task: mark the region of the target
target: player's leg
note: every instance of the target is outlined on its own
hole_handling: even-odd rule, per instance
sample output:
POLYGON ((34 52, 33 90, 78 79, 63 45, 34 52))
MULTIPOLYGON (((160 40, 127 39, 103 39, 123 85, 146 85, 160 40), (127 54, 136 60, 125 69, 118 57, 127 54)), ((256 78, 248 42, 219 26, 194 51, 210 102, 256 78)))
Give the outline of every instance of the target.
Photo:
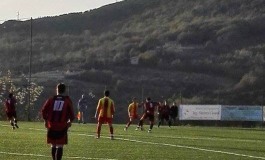
POLYGON ((130 117, 129 122, 128 122, 126 127, 128 128, 131 124, 132 122, 132 117, 130 117))
POLYGON ((165 115, 163 115, 161 120, 161 124, 164 125, 165 115))
POLYGON ((15 126, 13 120, 11 118, 10 123, 12 127, 12 129, 15 129, 15 126))
POLYGON ((177 124, 178 122, 177 116, 174 116, 173 119, 174 125, 179 125, 177 124))
POLYGON ((15 129, 14 126, 11 114, 10 112, 6 112, 6 114, 7 118, 10 123, 10 125, 11 125, 13 129, 15 129))
POLYGON ((160 113, 158 116, 158 126, 159 128, 162 122, 162 115, 160 113))
POLYGON ((140 127, 141 129, 142 131, 143 129, 143 124, 145 117, 146 119, 146 114, 144 114, 141 118, 136 129, 137 131, 140 127))
POLYGON ((17 115, 15 111, 13 114, 14 126, 17 128, 19 128, 17 124, 17 115))
POLYGON ((114 129, 111 121, 109 124, 108 122, 110 133, 110 137, 112 141, 114 138, 114 129))
POLYGON ((57 151, 57 156, 56 154, 57 158, 56 160, 62 160, 63 152, 63 146, 58 146, 57 151))
POLYGON ((102 123, 99 119, 97 126, 97 133, 96 137, 97 139, 100 138, 101 129, 102 123))
POLYGON ((80 111, 80 123, 83 122, 83 113, 84 112, 80 111))
POLYGON ((136 129, 137 131, 140 127, 142 130, 143 126, 143 119, 140 119, 140 120, 136 129))
POLYGON ((171 125, 175 125, 174 124, 173 116, 171 115, 169 115, 169 120, 171 121, 171 125))
POLYGON ((131 124, 132 122, 132 117, 129 117, 129 121, 126 125, 124 129, 126 132, 128 128, 131 124))
POLYGON ((51 152, 53 160, 56 160, 56 154, 57 148, 56 150, 56 145, 51 145, 51 152))
POLYGON ((80 124, 81 116, 81 112, 79 110, 77 116, 78 124, 80 124))
POLYGON ((168 114, 165 118, 168 123, 168 126, 171 127, 172 123, 171 124, 171 119, 170 119, 168 114))
POLYGON ((152 129, 154 124, 154 115, 149 115, 150 126, 148 132, 151 132, 152 129))
POLYGON ((81 114, 82 116, 81 115, 82 121, 82 123, 85 124, 86 123, 85 120, 85 112, 84 111, 80 113, 83 113, 81 114))
POLYGON ((51 153, 52 151, 52 156, 53 160, 62 160, 63 152, 63 145, 56 145, 54 144, 50 147, 52 148, 51 153))

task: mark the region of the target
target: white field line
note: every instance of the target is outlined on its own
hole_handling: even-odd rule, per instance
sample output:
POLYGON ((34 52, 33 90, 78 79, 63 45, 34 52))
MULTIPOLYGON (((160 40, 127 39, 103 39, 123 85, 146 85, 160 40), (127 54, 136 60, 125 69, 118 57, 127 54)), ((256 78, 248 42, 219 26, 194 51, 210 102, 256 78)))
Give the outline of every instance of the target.
MULTIPOLYGON (((256 140, 246 139, 224 138, 220 138, 204 137, 194 137, 178 136, 152 136, 155 138, 164 138, 179 139, 196 140, 203 140, 220 141, 228 141, 241 142, 245 142, 260 143, 264 143, 265 141, 263 140, 256 140)), ((46 129, 30 128, 27 129, 31 130, 42 131, 46 131, 46 129)), ((131 135, 122 135, 120 134, 117 136, 122 137, 128 137, 131 135)), ((0 125, 1 126, 10 127, 10 125, 0 125)), ((72 134, 70 129, 69 133, 72 134)), ((132 136, 130 137, 134 137, 136 136, 132 136)))
MULTIPOLYGON (((121 138, 116 137, 115 139, 120 140, 133 142, 140 143, 156 145, 162 146, 161 145, 167 146, 180 148, 184 148, 189 149, 202 151, 209 152, 220 153, 224 154, 237 156, 250 158, 257 159, 263 159, 265 160, 265 157, 253 156, 252 155, 240 154, 231 152, 216 150, 200 148, 196 147, 180 145, 171 144, 163 143, 150 142, 144 141, 136 140, 121 138)), ((80 134, 72 134, 74 135, 83 136, 93 137, 96 135, 80 134)), ((103 138, 108 138, 110 137, 102 136, 100 137, 103 138)), ((34 130, 34 128, 30 128, 33 130, 34 130)), ((35 130, 39 130, 41 129, 37 129, 35 130)), ((213 139, 210 140, 214 140, 214 137, 213 139)), ((174 138, 176 138, 175 136, 174 138)), ((199 137, 198 139, 200 139, 199 137)), ((221 140, 223 140, 222 138, 221 140)), ((256 140, 255 142, 257 142, 256 140)))
MULTIPOLYGON (((163 138, 178 139, 196 140, 207 140, 214 141, 212 140, 217 141, 227 141, 242 142, 250 142, 255 143, 259 142, 264 143, 265 141, 263 140, 258 140, 244 139, 240 139, 224 138, 219 138, 203 137, 194 137, 178 136, 153 136, 151 137, 158 138, 163 138)), ((130 135, 117 135, 120 137, 127 137, 130 135)), ((130 136, 133 137, 135 136, 130 136)))
MULTIPOLYGON (((38 154, 26 154, 20 153, 4 152, 0 151, 0 154, 10 155, 19 156, 27 156, 36 157, 40 157, 51 158, 51 156, 42 155, 38 154)), ((68 159, 77 159, 92 160, 118 160, 116 159, 100 158, 96 158, 82 157, 69 157, 63 156, 63 158, 68 159)), ((29 128, 28 128, 30 130, 42 131, 46 131, 46 129, 29 128)), ((8 125, 0 125, 0 126, 9 127, 11 126, 8 125)), ((43 132, 42 134, 44 134, 43 132)))
POLYGON ((149 142, 141 141, 137 140, 133 140, 120 138, 115 138, 117 139, 121 139, 119 140, 134 142, 148 144, 157 145, 161 146, 161 145, 174 147, 181 148, 196 150, 208 152, 220 153, 224 154, 237 156, 250 158, 257 159, 263 159, 265 160, 265 157, 252 156, 250 155, 241 154, 230 152, 215 150, 201 148, 189 146, 178 145, 172 144, 161 143, 149 142))
MULTIPOLYGON (((161 146, 161 145, 173 147, 189 149, 193 150, 197 150, 206 152, 219 153, 224 154, 237 156, 241 157, 245 157, 255 159, 261 159, 265 160, 265 157, 253 156, 252 155, 240 154, 231 152, 223 151, 208 149, 201 148, 189 146, 179 145, 163 143, 150 142, 144 141, 136 140, 121 138, 116 137, 115 139, 118 140, 133 142, 147 144, 156 145, 161 146)), ((94 137, 95 135, 80 134, 76 134, 76 135, 83 136, 94 137)), ((100 137, 103 138, 108 138, 110 137, 102 136, 100 137)))
POLYGON ((50 156, 41 155, 37 154, 26 154, 18 153, 4 152, 0 151, 0 154, 10 155, 21 156, 28 156, 41 157, 45 157, 50 158, 50 156))
MULTIPOLYGON (((17 156, 27 156, 36 157, 40 157, 51 158, 51 156, 42 155, 38 154, 25 154, 17 153, 5 152, 1 152, 0 150, 0 154, 12 155, 17 156)), ((69 157, 63 156, 63 158, 68 159, 79 159, 94 160, 116 160, 116 159, 100 158, 95 158, 79 157, 69 157)))

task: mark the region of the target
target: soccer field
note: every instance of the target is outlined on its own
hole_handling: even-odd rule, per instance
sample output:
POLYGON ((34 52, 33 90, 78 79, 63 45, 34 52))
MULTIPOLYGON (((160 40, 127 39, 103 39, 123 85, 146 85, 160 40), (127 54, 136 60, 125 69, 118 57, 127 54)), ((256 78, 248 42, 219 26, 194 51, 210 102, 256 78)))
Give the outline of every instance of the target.
MULTIPOLYGON (((110 140, 108 130, 108 126, 102 125, 102 135, 100 139, 94 139, 96 124, 73 124, 69 133, 69 144, 64 147, 64 154, 63 159, 102 160, 135 160, 150 159, 155 160, 170 159, 205 160, 209 159, 220 160, 236 160, 265 159, 265 130, 258 128, 254 129, 234 128, 204 127, 173 126, 172 128, 165 126, 158 128, 155 125, 151 134, 147 132, 147 125, 145 125, 145 131, 135 131, 135 125, 133 125, 126 131, 123 130, 124 125, 114 125, 115 140, 110 140)), ((50 159, 50 146, 46 144, 46 131, 42 122, 19 122, 20 129, 12 130, 7 121, 0 121, 0 160, 45 160, 50 159)))

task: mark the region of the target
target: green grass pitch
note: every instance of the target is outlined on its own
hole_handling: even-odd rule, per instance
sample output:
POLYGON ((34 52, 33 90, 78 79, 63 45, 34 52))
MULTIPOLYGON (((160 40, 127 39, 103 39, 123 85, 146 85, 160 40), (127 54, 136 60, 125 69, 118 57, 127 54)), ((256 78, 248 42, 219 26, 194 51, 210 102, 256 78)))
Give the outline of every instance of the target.
MULTIPOLYGON (((96 124, 80 124, 74 123, 70 129, 69 134, 69 144, 64 147, 64 152, 63 159, 98 160, 141 160, 146 159, 155 160, 170 159, 174 160, 178 159, 185 160, 205 160, 209 159, 218 160, 246 160, 265 159, 265 131, 261 128, 248 129, 240 128, 212 127, 200 127, 174 126, 170 128, 166 126, 158 127, 154 126, 152 133, 147 133, 148 125, 145 125, 145 131, 135 131, 135 125, 131 125, 127 132, 123 130, 124 125, 114 124, 114 130, 115 140, 110 140, 108 126, 103 124, 102 129, 102 134, 100 139, 95 139, 95 134, 96 124)), ((0 160, 44 160, 51 159, 50 154, 50 146, 46 144, 46 131, 42 122, 19 122, 20 128, 13 130, 7 121, 0 121, 0 160)))

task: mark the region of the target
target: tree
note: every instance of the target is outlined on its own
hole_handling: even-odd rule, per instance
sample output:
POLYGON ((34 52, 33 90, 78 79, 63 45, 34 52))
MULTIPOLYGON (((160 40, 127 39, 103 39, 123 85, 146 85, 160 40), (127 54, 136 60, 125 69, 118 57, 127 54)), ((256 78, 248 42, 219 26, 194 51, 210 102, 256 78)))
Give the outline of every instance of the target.
MULTIPOLYGON (((44 87, 43 86, 39 86, 37 83, 33 82, 32 81, 30 85, 27 85, 28 79, 25 75, 22 75, 22 78, 18 80, 17 79, 15 84, 14 82, 14 78, 13 80, 11 72, 9 69, 7 72, 7 75, 2 75, 0 78, 0 102, 4 102, 5 99, 10 92, 14 93, 15 96, 17 100, 18 105, 24 106, 25 116, 29 117, 26 119, 29 120, 30 120, 29 114, 31 109, 34 109, 34 103, 36 102, 43 91, 44 87), (30 103, 29 101, 30 99, 30 103)), ((0 115, 0 119, 1 117, 3 120, 3 115, 0 115)))

